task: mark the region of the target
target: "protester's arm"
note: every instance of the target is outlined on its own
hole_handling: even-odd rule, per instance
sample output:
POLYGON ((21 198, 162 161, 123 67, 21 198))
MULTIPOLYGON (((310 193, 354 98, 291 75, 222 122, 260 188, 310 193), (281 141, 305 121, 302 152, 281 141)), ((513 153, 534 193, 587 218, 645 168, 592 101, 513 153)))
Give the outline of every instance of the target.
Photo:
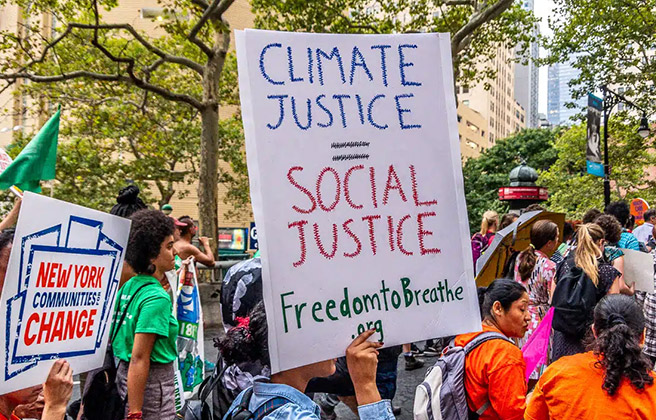
POLYGON ((146 383, 149 375, 151 353, 156 339, 156 334, 146 333, 136 333, 130 362, 129 364, 127 382, 127 391, 129 412, 134 413, 142 411, 146 383))
POLYGON ((15 203, 12 209, 5 217, 0 223, 0 231, 11 227, 15 225, 17 221, 21 206, 22 202, 22 199, 18 199, 15 203))
MULTIPOLYGON (((196 261, 209 267, 213 266, 215 262, 214 257, 208 244, 207 246, 203 245, 205 249, 205 252, 200 251, 198 248, 190 244, 186 244, 180 247, 180 254, 186 256, 186 257, 193 256, 196 261)), ((208 239, 204 237, 200 239, 208 239)), ((201 245, 203 242, 201 240, 201 245)))
POLYGON ((14 409, 14 415, 21 419, 41 419, 45 405, 45 401, 43 392, 41 392, 38 397, 36 401, 28 404, 22 404, 18 406, 14 409))
POLYGON ((383 343, 366 341, 375 333, 375 330, 369 330, 358 336, 346 350, 346 358, 349 373, 353 383, 358 404, 358 410, 360 419, 365 420, 375 419, 390 420, 395 418, 392 412, 391 404, 389 400, 382 400, 376 384, 376 374, 378 359, 378 348, 382 347, 383 343))
POLYGON ((72 377, 73 373, 71 368, 65 360, 59 359, 53 365, 49 373, 43 389, 45 404, 41 420, 60 420, 64 419, 67 404, 72 395, 73 383, 72 377))
POLYGON ((198 250, 199 255, 201 255, 200 259, 196 255, 196 260, 207 266, 213 266, 215 262, 214 256, 208 238, 203 236, 198 239, 200 243, 203 247, 204 251, 198 250))

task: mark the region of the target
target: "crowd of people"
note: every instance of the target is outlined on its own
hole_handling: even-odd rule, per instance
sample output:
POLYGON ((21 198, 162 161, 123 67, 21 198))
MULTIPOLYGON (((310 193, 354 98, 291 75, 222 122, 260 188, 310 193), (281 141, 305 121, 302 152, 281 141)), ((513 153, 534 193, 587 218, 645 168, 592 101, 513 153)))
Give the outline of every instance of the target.
MULTIPOLYGON (((447 355, 452 348, 466 348, 484 333, 496 334, 467 353, 461 374, 470 418, 510 420, 652 418, 656 409, 656 390, 653 371, 656 360, 656 294, 640 292, 624 276, 625 250, 656 253, 656 211, 645 212, 645 223, 634 230, 627 203, 615 201, 602 212, 592 208, 580 221, 568 221, 562 227, 547 218, 530 223, 530 244, 524 249, 514 249, 503 277, 478 290, 482 323, 481 331, 426 342, 424 354, 447 355), (547 360, 528 373, 522 349, 553 307, 554 323, 547 360), (586 305, 573 305, 578 293, 588 293, 586 305)), ((174 218, 147 207, 138 197, 138 188, 131 186, 121 190, 112 214, 131 219, 132 223, 110 336, 111 354, 117 361, 115 386, 123 405, 122 419, 170 420, 182 417, 190 419, 335 419, 334 406, 342 401, 362 419, 394 419, 399 410, 390 403, 396 392, 397 359, 402 352, 413 359, 420 353, 415 345, 388 347, 371 339, 374 330, 366 331, 354 339, 340 359, 320 362, 274 374, 270 374, 266 315, 261 295, 261 265, 259 257, 230 268, 223 283, 222 314, 226 321, 226 333, 215 340, 220 356, 215 371, 201 387, 198 405, 189 404, 179 413, 174 404, 177 321, 172 312, 173 304, 167 275, 186 260, 213 266, 214 258, 209 238, 199 238, 200 248, 191 243, 197 229, 190 217, 174 218)), ((30 419, 60 420, 66 417, 91 420, 93 401, 83 400, 93 380, 81 377, 82 404, 71 410, 72 370, 64 359, 55 362, 44 384, 0 396, 0 419, 30 419)), ((471 239, 474 266, 490 251, 496 234, 516 222, 520 214, 511 213, 501 216, 490 210, 483 215, 480 229, 471 239)), ((4 281, 13 238, 13 225, 20 209, 20 201, 0 225, 0 287, 4 281)), ((527 211, 542 209, 534 206, 527 211)))

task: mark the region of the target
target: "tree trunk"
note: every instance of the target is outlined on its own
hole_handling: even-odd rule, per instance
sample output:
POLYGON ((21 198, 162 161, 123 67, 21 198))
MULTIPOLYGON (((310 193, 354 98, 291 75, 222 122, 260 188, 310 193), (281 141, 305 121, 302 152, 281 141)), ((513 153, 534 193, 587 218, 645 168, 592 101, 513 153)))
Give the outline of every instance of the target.
POLYGON ((201 113, 202 128, 201 135, 201 154, 198 193, 199 203, 200 234, 213 239, 213 248, 216 259, 218 255, 218 160, 219 138, 219 123, 218 106, 207 106, 201 113))
MULTIPOLYGON (((219 136, 219 80, 225 59, 225 54, 218 53, 207 63, 203 81, 203 101, 206 105, 201 111, 201 152, 198 193, 199 203, 200 234, 213 239, 213 251, 218 261, 218 180, 219 136)), ((217 35, 217 41, 221 40, 221 35, 217 35)))

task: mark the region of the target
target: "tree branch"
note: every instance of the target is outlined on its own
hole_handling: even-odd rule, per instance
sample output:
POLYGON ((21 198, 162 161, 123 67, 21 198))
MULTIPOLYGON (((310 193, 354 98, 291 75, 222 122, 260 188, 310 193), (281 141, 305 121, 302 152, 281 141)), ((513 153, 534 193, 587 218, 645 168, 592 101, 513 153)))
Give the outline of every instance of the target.
POLYGON ((229 0, 213 0, 212 4, 207 7, 205 11, 199 20, 194 26, 189 33, 187 37, 190 41, 196 45, 211 59, 214 55, 214 51, 197 37, 198 34, 207 21, 212 18, 215 13, 220 5, 224 2, 229 0))
POLYGON ((486 2, 484 2, 482 8, 474 13, 466 24, 455 33, 451 42, 453 55, 457 54, 467 47, 471 41, 472 37, 467 37, 486 23, 498 17, 499 16, 512 5, 514 0, 499 0, 498 2, 488 7, 486 2))

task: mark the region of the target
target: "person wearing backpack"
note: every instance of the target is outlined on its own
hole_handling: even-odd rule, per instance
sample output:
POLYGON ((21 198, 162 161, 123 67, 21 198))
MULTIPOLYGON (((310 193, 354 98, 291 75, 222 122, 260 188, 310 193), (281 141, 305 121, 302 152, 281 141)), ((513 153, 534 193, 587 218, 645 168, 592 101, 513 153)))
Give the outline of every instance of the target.
POLYGON ((127 399, 127 418, 131 420, 173 420, 176 414, 174 397, 175 389, 175 373, 173 364, 178 358, 176 342, 178 331, 178 322, 172 312, 172 300, 160 283, 166 272, 174 268, 176 252, 174 248, 174 224, 172 219, 157 210, 141 210, 131 216, 132 222, 125 259, 137 274, 122 286, 117 293, 117 309, 112 327, 116 332, 112 347, 114 355, 119 361, 116 381, 120 396, 127 399), (121 318, 125 321, 119 325, 121 318))
POLYGON ((522 338, 526 333, 531 317, 529 310, 529 297, 523 285, 510 279, 497 279, 488 286, 479 288, 478 293, 482 319, 482 331, 456 336, 435 365, 429 372, 424 382, 417 387, 414 408, 414 420, 458 420, 466 418, 488 420, 521 420, 525 411, 527 386, 525 375, 526 365, 521 351, 510 338, 522 338))
POLYGON ((621 293, 621 273, 615 268, 604 260, 605 235, 603 229, 598 224, 590 223, 579 226, 577 233, 577 248, 557 267, 556 276, 556 281, 552 295, 552 305, 554 309, 552 348, 551 361, 557 360, 561 357, 585 352, 583 341, 592 323, 594 306, 607 294, 621 293))
POLYGON ((656 389, 652 365, 647 356, 641 352, 645 323, 641 308, 630 297, 621 295, 608 295, 599 302, 594 311, 594 323, 592 329, 595 337, 589 352, 564 357, 550 365, 539 380, 534 391, 529 399, 525 416, 526 420, 573 419, 633 419, 642 420, 653 419, 656 412, 656 389))
MULTIPOLYGON (((317 377, 327 377, 335 372, 335 360, 328 360, 272 374, 269 381, 257 381, 234 400, 223 420, 272 420, 276 419, 297 420, 320 420, 321 409, 304 392, 310 379, 317 377)), ((376 383, 377 354, 382 343, 367 341, 376 330, 369 330, 357 337, 346 350, 346 357, 348 369, 354 386, 360 420, 394 420, 390 401, 381 399, 376 383)), ((221 353, 228 364, 235 364, 248 360, 259 360, 269 364, 268 343, 268 330, 264 305, 261 301, 253 310, 247 319, 239 320, 239 325, 229 330, 219 343, 221 353)))
POLYGON ((498 213, 489 209, 483 215, 480 231, 473 235, 471 242, 473 259, 474 269, 476 269, 476 263, 482 254, 490 245, 496 233, 499 222, 498 213))

